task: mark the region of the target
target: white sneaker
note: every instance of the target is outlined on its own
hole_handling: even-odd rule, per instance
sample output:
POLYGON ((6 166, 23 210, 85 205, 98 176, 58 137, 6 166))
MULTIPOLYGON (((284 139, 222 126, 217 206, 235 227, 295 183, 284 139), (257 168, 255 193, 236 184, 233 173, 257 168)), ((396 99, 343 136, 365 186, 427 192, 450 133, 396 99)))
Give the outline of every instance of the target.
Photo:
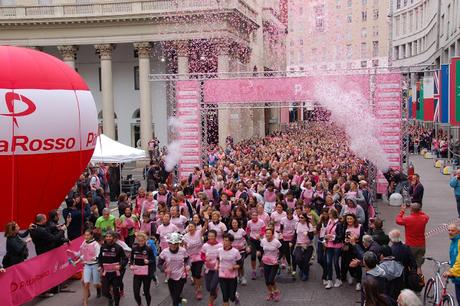
POLYGON ((323 286, 327 285, 328 281, 324 279, 322 280, 323 286))
POLYGON ((356 292, 357 291, 361 291, 361 284, 359 283, 357 283, 355 287, 356 292))
POLYGON ((244 285, 242 286, 247 285, 247 279, 243 276, 240 278, 241 282, 241 285, 244 285))
POLYGON ((327 280, 329 281, 326 281, 325 289, 331 289, 333 287, 333 283, 332 280, 327 280))
POLYGON ((349 274, 347 274, 347 283, 350 285, 354 284, 353 283, 353 279, 351 275, 349 274))
POLYGON ((334 284, 334 287, 337 288, 342 286, 342 281, 338 279, 337 278, 334 284))

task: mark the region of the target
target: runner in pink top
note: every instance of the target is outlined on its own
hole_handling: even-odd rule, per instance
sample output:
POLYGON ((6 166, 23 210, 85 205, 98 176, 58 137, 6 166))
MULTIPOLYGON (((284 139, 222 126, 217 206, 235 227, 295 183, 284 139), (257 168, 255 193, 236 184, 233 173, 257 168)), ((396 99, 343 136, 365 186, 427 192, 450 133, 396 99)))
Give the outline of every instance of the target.
POLYGON ((211 222, 208 223, 208 230, 215 230, 217 234, 216 238, 218 242, 222 242, 223 240, 223 234, 227 231, 227 227, 224 223, 220 221, 220 213, 217 211, 213 211, 211 217, 211 222))
POLYGON ((267 183, 266 189, 264 192, 264 209, 266 213, 271 214, 274 209, 276 201, 276 191, 275 191, 273 182, 269 181, 271 182, 267 183))
POLYGON ((178 233, 172 233, 167 236, 168 247, 166 248, 160 253, 159 258, 158 266, 164 271, 168 284, 169 291, 172 299, 173 305, 178 305, 183 303, 182 294, 183 288, 186 282, 187 275, 186 274, 188 260, 187 251, 179 245, 182 241, 182 235, 178 233))
POLYGON ((144 214, 144 212, 148 212, 150 215, 151 219, 155 219, 157 212, 158 206, 158 202, 155 200, 154 199, 153 195, 150 191, 142 203, 141 210, 141 214, 144 214))
POLYGON ((294 209, 297 201, 297 199, 293 197, 293 195, 292 191, 288 191, 288 193, 286 195, 285 202, 288 208, 294 209))
POLYGON ((263 206, 260 204, 258 204, 257 207, 258 218, 263 221, 266 226, 267 226, 270 221, 270 215, 266 212, 264 210, 263 206))
POLYGON ((197 229, 196 225, 192 221, 187 228, 187 232, 184 236, 184 245, 191 263, 191 271, 193 279, 193 283, 195 287, 195 296, 197 300, 201 300, 203 296, 202 293, 202 282, 201 278, 203 263, 201 256, 201 249, 203 245, 203 237, 201 232, 197 229))
POLYGON ((219 206, 219 211, 221 215, 223 223, 228 224, 230 217, 232 209, 232 203, 229 201, 228 196, 225 192, 221 196, 221 200, 219 206))
POLYGON ((310 260, 312 256, 313 252, 312 240, 314 237, 315 229, 309 220, 308 214, 304 211, 299 217, 299 221, 296 226, 296 245, 294 251, 294 260, 299 267, 301 272, 301 277, 302 281, 307 281, 309 277, 310 260))
POLYGON ((231 246, 235 238, 230 234, 226 233, 224 236, 223 248, 219 249, 218 253, 219 269, 219 281, 223 298, 223 306, 229 306, 229 301, 235 302, 235 304, 239 304, 236 293, 237 287, 237 279, 239 267, 239 263, 241 259, 241 255, 239 251, 231 246))
POLYGON ((179 229, 174 224, 170 223, 170 214, 166 212, 163 216, 163 223, 157 227, 157 234, 159 237, 160 245, 160 249, 163 250, 167 248, 168 247, 167 236, 167 235, 175 232, 179 232, 179 229))
POLYGON ((274 223, 275 228, 275 232, 280 232, 280 223, 282 218, 286 217, 286 212, 282 210, 284 208, 282 204, 277 202, 275 211, 271 214, 270 218, 274 223))
POLYGON ((343 238, 339 234, 343 232, 342 228, 343 226, 340 222, 338 218, 338 212, 334 209, 330 208, 329 211, 329 220, 327 226, 326 225, 325 238, 326 254, 328 259, 326 263, 327 267, 327 281, 325 285, 325 289, 329 289, 333 287, 332 279, 333 275, 333 266, 335 269, 336 274, 336 278, 340 281, 341 275, 341 271, 339 261, 340 257, 341 249, 343 245, 343 238))
POLYGON ((265 233, 266 227, 265 223, 259 218, 257 212, 252 212, 250 221, 248 221, 246 232, 249 237, 250 249, 251 256, 252 276, 253 280, 257 278, 256 267, 256 258, 258 258, 260 264, 262 259, 261 255, 262 249, 260 245, 260 241, 261 237, 263 237, 265 233))
POLYGON ((264 271, 265 283, 267 287, 269 293, 267 297, 267 301, 272 300, 278 302, 280 299, 280 292, 276 285, 275 280, 278 270, 279 264, 278 266, 279 248, 281 247, 281 243, 278 239, 274 238, 274 231, 269 227, 266 231, 265 236, 261 241, 261 246, 263 250, 264 254, 262 258, 264 265, 264 271))
POLYGON ((202 246, 201 253, 201 257, 205 264, 205 282, 206 288, 210 295, 208 300, 208 304, 213 305, 215 300, 217 296, 218 276, 218 253, 222 246, 216 239, 217 234, 215 230, 208 230, 208 241, 202 246))
POLYGON ((232 219, 231 224, 231 229, 227 232, 233 236, 232 246, 239 251, 241 255, 241 259, 239 263, 239 274, 241 285, 246 285, 247 281, 244 275, 244 260, 246 257, 246 246, 247 248, 246 235, 247 237, 246 231, 241 228, 240 222, 236 219, 232 219))
POLYGON ((291 273, 292 277, 295 277, 296 273, 292 256, 295 244, 294 238, 296 226, 298 222, 298 218, 293 216, 293 210, 289 208, 286 213, 286 216, 281 219, 280 224, 280 242, 283 244, 280 250, 281 256, 285 258, 288 265, 288 273, 291 273))
POLYGON ((305 205, 309 205, 311 202, 313 197, 314 191, 314 190, 312 187, 312 183, 308 181, 309 182, 305 182, 304 185, 305 186, 301 194, 301 198, 304 202, 305 205))
POLYGON ((170 222, 175 225, 178 229, 180 233, 183 233, 185 231, 185 227, 188 221, 188 219, 184 216, 179 214, 179 208, 176 206, 172 206, 171 209, 171 217, 170 222))

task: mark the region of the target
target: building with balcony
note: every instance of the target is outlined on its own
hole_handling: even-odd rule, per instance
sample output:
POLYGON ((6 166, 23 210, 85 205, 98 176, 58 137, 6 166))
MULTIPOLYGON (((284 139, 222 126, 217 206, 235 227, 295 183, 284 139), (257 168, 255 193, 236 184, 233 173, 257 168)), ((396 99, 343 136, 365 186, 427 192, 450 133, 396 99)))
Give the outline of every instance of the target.
POLYGON ((288 0, 288 32, 286 52, 288 70, 301 71, 329 70, 342 69, 356 69, 374 67, 388 67, 389 41, 389 2, 382 0, 319 0, 288 0))
MULTIPOLYGON (((67 0, 0 0, 0 44, 35 48, 60 58, 78 71, 87 82, 94 96, 99 114, 101 129, 105 134, 126 144, 134 146, 142 144, 143 148, 154 134, 164 146, 168 141, 167 116, 171 114, 168 83, 160 81, 154 82, 149 81, 153 74, 178 74, 185 78, 189 75, 203 73, 211 74, 285 70, 285 26, 282 17, 280 0, 67 0)), ((236 123, 230 124, 230 111, 223 110, 215 113, 216 125, 207 128, 218 130, 213 141, 222 143, 228 135, 236 136, 236 140, 264 134, 269 120, 263 110, 241 110, 234 112, 240 115, 236 123)), ((277 118, 276 113, 267 115, 277 118)))
POLYGON ((393 4, 391 16, 392 16, 392 56, 394 66, 406 67, 412 71, 420 71, 428 67, 436 68, 441 64, 449 62, 450 58, 460 55, 460 0, 395 0, 393 4))

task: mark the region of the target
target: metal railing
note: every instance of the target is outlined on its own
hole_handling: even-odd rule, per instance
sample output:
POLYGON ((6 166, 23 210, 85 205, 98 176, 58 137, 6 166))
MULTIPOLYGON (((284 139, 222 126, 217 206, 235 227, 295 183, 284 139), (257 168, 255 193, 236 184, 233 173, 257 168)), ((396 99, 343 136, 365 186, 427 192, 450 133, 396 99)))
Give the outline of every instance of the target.
POLYGON ((31 19, 67 18, 80 17, 101 17, 125 15, 157 14, 174 13, 182 12, 187 13, 196 11, 217 10, 236 10, 254 22, 256 23, 257 13, 251 5, 252 2, 247 0, 153 0, 149 1, 145 0, 133 1, 126 0, 118 2, 100 2, 96 1, 88 4, 73 4, 51 5, 47 6, 41 5, 20 6, 22 5, 10 6, 0 6, 0 21, 13 21, 31 19))

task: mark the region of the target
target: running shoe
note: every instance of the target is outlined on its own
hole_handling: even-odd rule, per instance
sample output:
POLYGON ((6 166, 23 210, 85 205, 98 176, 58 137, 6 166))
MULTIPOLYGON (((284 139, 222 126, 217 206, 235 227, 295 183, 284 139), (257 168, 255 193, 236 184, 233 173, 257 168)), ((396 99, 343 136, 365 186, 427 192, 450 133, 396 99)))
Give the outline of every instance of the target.
POLYGON ((257 278, 257 272, 254 270, 253 269, 251 279, 254 280, 258 279, 257 278))
POLYGON ((336 279, 335 284, 334 282, 334 287, 337 288, 342 286, 342 281, 340 279, 336 279))
POLYGON ((281 298, 281 294, 280 291, 276 291, 278 292, 273 293, 273 299, 275 302, 279 302, 281 298))
POLYGON ((271 292, 267 295, 266 300, 266 301, 270 301, 273 300, 273 293, 271 292))
POLYGON ((183 298, 181 300, 181 305, 184 305, 188 303, 187 299, 183 298))
POLYGON ((241 285, 243 285, 243 286, 247 285, 247 280, 245 276, 243 276, 239 279, 241 280, 241 285))
POLYGON ((361 291, 361 284, 359 283, 357 283, 355 289, 357 291, 361 291))
POLYGON ((332 280, 328 280, 326 286, 325 284, 325 289, 331 289, 333 287, 333 283, 332 280))
POLYGON ((202 300, 203 296, 202 292, 201 290, 197 290, 195 296, 197 300, 202 300))

